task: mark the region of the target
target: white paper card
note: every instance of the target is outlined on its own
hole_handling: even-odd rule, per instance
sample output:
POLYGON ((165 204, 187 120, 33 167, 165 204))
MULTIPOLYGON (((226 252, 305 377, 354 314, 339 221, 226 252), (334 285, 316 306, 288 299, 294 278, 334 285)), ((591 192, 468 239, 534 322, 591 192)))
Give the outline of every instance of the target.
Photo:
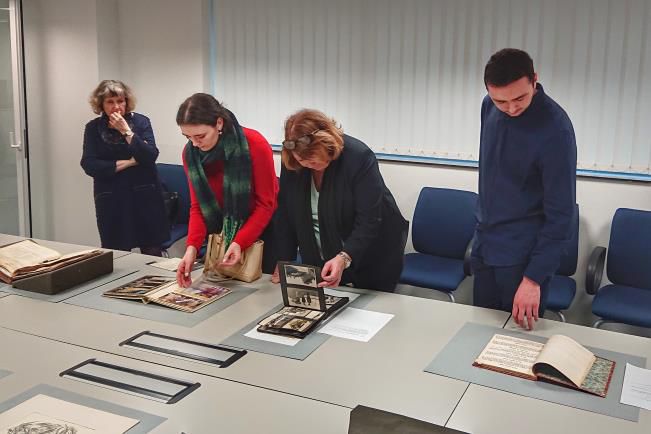
POLYGON ((651 410, 651 370, 638 367, 627 362, 626 366, 620 403, 651 410))
POLYGON ((348 307, 338 314, 321 328, 318 332, 342 338, 350 339, 363 342, 367 342, 395 316, 393 314, 389 314, 358 309, 348 307))
POLYGON ((29 429, 40 425, 40 429, 49 426, 50 431, 33 431, 36 432, 74 432, 80 434, 109 434, 124 433, 140 421, 61 400, 45 395, 37 395, 0 414, 0 433, 15 432, 33 432, 29 429), (65 427, 69 428, 65 431, 65 427))
POLYGON ((250 338, 255 339, 276 343, 289 346, 293 346, 297 344, 301 339, 296 338, 292 337, 258 332, 257 330, 258 324, 253 329, 243 335, 250 338))

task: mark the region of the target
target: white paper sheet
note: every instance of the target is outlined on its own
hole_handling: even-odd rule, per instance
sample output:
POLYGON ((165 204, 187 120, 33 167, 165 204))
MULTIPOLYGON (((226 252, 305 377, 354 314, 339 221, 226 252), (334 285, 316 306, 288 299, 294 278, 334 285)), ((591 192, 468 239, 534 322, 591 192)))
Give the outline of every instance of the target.
POLYGON ((627 363, 624 378, 620 403, 651 410, 651 370, 638 367, 627 363))
POLYGON ((251 330, 243 335, 250 338, 255 339, 276 343, 285 345, 292 346, 296 345, 301 339, 291 337, 287 336, 278 335, 267 333, 261 333, 257 331, 257 325, 251 330))
POLYGON ((21 429, 27 429, 27 426, 38 424, 48 424, 51 428, 58 427, 65 427, 74 428, 76 433, 109 434, 124 433, 140 421, 61 400, 45 395, 37 395, 0 414, 0 432, 4 433, 16 428, 22 424, 30 424, 26 426, 22 425, 21 429))
POLYGON ((363 342, 367 342, 395 316, 393 314, 389 314, 353 308, 346 308, 323 326, 318 332, 342 338, 350 339, 363 342))

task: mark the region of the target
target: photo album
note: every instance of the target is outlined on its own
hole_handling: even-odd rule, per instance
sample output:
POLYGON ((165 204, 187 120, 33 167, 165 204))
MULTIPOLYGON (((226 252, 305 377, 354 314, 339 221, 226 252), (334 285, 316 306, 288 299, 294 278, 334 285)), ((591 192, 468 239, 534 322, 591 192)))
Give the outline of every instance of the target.
POLYGON ((596 356, 587 349, 569 337, 562 335, 552 335, 546 343, 537 342, 505 335, 495 334, 472 365, 482 368, 535 381, 540 380, 571 388, 602 397, 606 396, 615 366, 615 362, 596 356))
POLYGON ((279 262, 278 266, 284 307, 260 321, 257 331, 302 338, 308 335, 316 325, 342 307, 349 301, 348 297, 338 297, 330 295, 324 293, 324 288, 317 286, 322 280, 320 267, 283 262, 279 262))
POLYGON ((176 278, 172 276, 163 276, 147 275, 103 293, 107 297, 139 300, 145 303, 151 302, 186 312, 193 312, 225 296, 231 292, 228 288, 216 285, 204 279, 197 279, 187 288, 180 287, 176 282, 176 278))

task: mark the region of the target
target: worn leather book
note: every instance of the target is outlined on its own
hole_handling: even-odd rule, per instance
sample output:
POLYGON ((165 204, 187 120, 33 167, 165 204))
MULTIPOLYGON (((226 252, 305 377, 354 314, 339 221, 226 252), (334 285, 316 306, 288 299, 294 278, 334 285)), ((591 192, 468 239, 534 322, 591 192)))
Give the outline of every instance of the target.
POLYGON ((606 396, 615 366, 615 362, 597 356, 575 341, 565 335, 552 335, 545 344, 496 333, 473 364, 475 366, 531 380, 542 380, 602 397, 606 396))

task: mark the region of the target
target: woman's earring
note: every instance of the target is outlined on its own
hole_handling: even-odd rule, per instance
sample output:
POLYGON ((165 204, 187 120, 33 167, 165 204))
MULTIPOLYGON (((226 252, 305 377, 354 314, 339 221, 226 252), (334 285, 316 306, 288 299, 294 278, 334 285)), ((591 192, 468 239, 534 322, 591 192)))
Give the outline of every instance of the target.
POLYGON ((218 130, 218 135, 222 135, 223 131, 222 130, 218 130))

